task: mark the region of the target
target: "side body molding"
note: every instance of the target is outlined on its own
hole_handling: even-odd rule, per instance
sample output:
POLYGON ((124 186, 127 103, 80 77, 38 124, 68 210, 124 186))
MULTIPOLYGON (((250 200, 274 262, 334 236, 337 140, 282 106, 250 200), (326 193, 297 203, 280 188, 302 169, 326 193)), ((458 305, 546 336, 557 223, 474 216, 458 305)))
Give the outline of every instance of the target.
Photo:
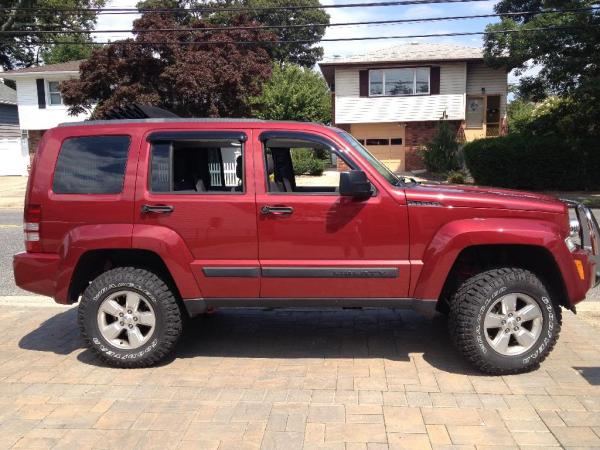
POLYGON ((469 247, 480 245, 530 245, 544 248, 553 256, 563 277, 570 298, 578 296, 577 287, 572 281, 576 279, 575 270, 571 256, 561 237, 559 228, 552 222, 532 219, 480 218, 474 218, 453 221, 446 224, 439 229, 423 253, 422 261, 413 261, 417 264, 422 262, 422 266, 412 293, 412 297, 430 299, 439 298, 446 279, 453 265, 461 251, 469 247))

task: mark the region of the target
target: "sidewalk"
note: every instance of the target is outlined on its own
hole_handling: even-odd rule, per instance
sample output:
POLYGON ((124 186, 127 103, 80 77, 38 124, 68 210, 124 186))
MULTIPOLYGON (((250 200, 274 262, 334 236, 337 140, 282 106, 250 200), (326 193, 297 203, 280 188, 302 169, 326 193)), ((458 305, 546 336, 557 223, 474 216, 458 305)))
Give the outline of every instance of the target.
POLYGON ((0 179, 0 208, 23 208, 24 199, 28 177, 16 176, 2 176, 0 179))

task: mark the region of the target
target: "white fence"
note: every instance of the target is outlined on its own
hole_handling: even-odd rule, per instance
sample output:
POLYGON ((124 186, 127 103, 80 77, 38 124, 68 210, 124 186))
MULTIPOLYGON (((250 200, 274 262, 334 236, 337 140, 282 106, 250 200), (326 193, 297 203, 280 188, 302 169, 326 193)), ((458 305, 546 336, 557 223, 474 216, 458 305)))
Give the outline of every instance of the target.
MULTIPOLYGON (((224 162, 223 164, 225 180, 225 186, 233 187, 238 185, 238 179, 236 175, 236 166, 235 162, 224 162)), ((211 186, 222 186, 223 184, 221 178, 221 172, 219 163, 209 163, 209 169, 211 177, 211 186)))
POLYGON ((27 169, 29 162, 29 155, 26 147, 23 147, 20 138, 13 138, 9 139, 5 138, 0 138, 0 176, 11 175, 27 175, 27 169))

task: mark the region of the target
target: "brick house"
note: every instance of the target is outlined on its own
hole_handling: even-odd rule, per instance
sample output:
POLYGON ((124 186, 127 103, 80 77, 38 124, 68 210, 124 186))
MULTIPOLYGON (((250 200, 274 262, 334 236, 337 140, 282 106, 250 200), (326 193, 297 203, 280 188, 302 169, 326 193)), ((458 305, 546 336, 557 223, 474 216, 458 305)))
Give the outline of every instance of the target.
POLYGON ((87 114, 72 116, 68 114, 67 107, 63 102, 59 87, 60 82, 73 78, 78 78, 80 61, 72 61, 64 63, 32 67, 4 72, 1 76, 16 82, 16 91, 19 122, 24 143, 31 155, 35 152, 38 143, 45 131, 56 126, 61 123, 87 119, 87 114))
POLYGON ((376 156, 393 170, 400 172, 423 168, 418 151, 433 135, 440 120, 446 120, 456 128, 458 137, 467 141, 486 136, 497 136, 504 133, 506 128, 507 71, 490 68, 484 62, 481 49, 442 44, 410 43, 350 57, 336 57, 322 61, 319 66, 331 90, 334 109, 334 124, 350 132, 376 156))

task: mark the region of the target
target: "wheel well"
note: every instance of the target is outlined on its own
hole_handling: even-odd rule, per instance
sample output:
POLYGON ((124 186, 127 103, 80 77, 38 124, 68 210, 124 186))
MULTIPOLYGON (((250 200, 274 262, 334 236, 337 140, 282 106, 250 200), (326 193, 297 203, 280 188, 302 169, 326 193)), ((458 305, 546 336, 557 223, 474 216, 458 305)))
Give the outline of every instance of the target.
POLYGON ((167 267, 159 255, 149 250, 131 249, 109 249, 107 250, 94 250, 84 253, 80 258, 74 271, 72 279, 70 284, 68 296, 68 302, 72 303, 76 302, 90 282, 102 273, 113 268, 118 267, 132 266, 145 269, 154 273, 163 279, 175 295, 179 302, 181 298, 177 286, 167 267))
POLYGON ((449 273, 441 293, 437 306, 438 310, 444 310, 447 306, 453 293, 464 280, 480 272, 496 267, 517 267, 528 270, 538 276, 547 288, 553 299, 563 306, 569 307, 567 291, 559 268, 551 253, 544 247, 524 245, 484 245, 468 247, 462 250, 449 273))

